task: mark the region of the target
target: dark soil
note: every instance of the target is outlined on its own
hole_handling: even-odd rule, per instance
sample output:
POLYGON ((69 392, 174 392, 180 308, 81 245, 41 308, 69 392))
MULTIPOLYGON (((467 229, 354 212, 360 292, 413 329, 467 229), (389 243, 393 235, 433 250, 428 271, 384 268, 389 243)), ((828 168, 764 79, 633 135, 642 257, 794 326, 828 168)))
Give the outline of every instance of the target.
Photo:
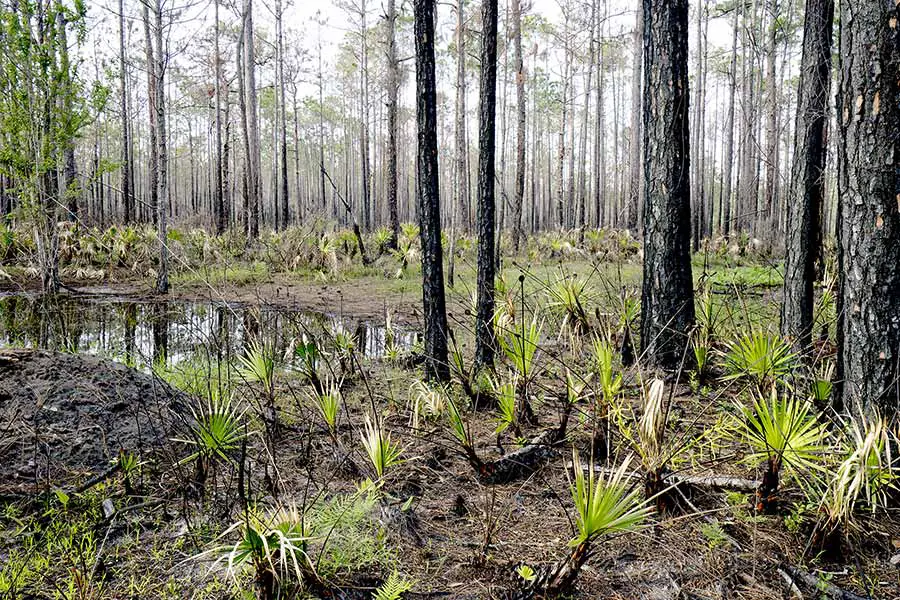
POLYGON ((186 412, 183 395, 153 377, 105 359, 38 350, 2 350, 0 356, 0 445, 0 494, 9 495, 40 492, 49 488, 67 488, 109 468, 121 451, 135 453, 145 461, 161 450, 177 429, 177 424, 186 412))

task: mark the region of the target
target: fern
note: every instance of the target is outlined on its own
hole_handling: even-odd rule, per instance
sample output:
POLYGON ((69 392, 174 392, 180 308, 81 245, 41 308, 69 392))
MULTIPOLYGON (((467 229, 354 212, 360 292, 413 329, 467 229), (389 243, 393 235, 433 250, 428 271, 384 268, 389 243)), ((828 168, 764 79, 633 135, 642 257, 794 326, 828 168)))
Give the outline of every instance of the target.
POLYGON ((412 584, 407 580, 402 577, 394 570, 380 587, 376 589, 373 595, 373 600, 401 600, 403 594, 412 589, 412 584))

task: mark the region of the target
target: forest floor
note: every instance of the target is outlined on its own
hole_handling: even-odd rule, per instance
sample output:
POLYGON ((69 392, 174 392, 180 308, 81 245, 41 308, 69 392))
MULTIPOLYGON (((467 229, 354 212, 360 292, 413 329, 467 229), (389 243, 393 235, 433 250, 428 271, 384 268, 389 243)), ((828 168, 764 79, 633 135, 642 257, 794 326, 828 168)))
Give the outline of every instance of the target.
MULTIPOLYGON (((267 443, 263 407, 266 388, 231 364, 187 362, 140 373, 106 359, 40 350, 7 349, 0 352, 0 589, 11 598, 246 598, 253 586, 252 568, 229 571, 223 558, 236 542, 244 492, 255 510, 296 507, 328 532, 312 536, 307 552, 317 575, 304 588, 312 597, 369 598, 394 571, 413 586, 404 598, 523 598, 529 567, 539 576, 569 554, 575 516, 570 493, 573 448, 600 468, 616 467, 635 454, 634 427, 643 408, 644 384, 653 376, 637 367, 616 366, 624 379, 617 414, 598 438, 595 380, 584 388, 561 441, 543 446, 539 458, 506 482, 486 482, 461 451, 446 422, 447 397, 461 406, 468 402, 459 380, 445 397, 422 396, 414 348, 398 357, 365 358, 341 353, 333 332, 321 331, 321 377, 340 386, 341 408, 335 431, 328 430, 315 406, 310 376, 288 359, 276 361, 271 392, 277 405, 278 435, 267 443), (211 389, 227 389, 251 435, 223 459, 201 464, 187 458, 196 447, 191 431, 204 404, 218 397, 211 389), (367 415, 376 416, 402 450, 401 461, 378 478, 361 444, 367 415), (134 468, 120 458, 132 452, 140 459, 134 468), (376 479, 377 492, 360 483, 376 479)), ((754 510, 753 494, 763 469, 726 425, 751 393, 749 384, 724 377, 719 359, 704 383, 668 383, 667 435, 673 450, 666 474, 671 483, 664 512, 654 512, 643 529, 599 539, 569 596, 580 598, 900 598, 900 513, 895 502, 885 513, 859 516, 858 529, 822 545, 814 536, 819 509, 804 490, 804 473, 785 473, 774 509, 764 514, 754 510)), ((497 463, 562 422, 568 370, 589 378, 592 336, 608 329, 640 284, 636 262, 601 264, 583 259, 508 262, 500 302, 532 313, 552 304, 552 289, 560 280, 584 281, 585 329, 578 332, 548 308, 529 394, 535 418, 499 435, 497 409, 470 405, 464 416, 480 460, 497 463)), ((420 285, 415 268, 397 277, 396 262, 385 261, 327 278, 246 268, 242 277, 194 273, 173 277, 172 300, 260 304, 384 321, 386 315, 412 329, 420 327, 420 285)), ((697 281, 708 285, 723 311, 723 339, 746 327, 770 329, 778 311, 777 265, 711 263, 700 256, 694 264, 697 281)), ((470 360, 472 264, 460 264, 455 288, 448 290, 450 318, 466 361, 470 360)), ((80 294, 117 296, 138 301, 151 298, 149 278, 123 276, 101 283, 69 282, 80 294)), ((4 293, 34 292, 34 281, 18 279, 4 284, 4 293)), ((630 461, 634 487, 642 487, 640 460, 630 461)), ((215 356, 214 341, 197 339, 202 351, 215 356)), ((507 361, 499 359, 496 378, 506 377, 507 361)))

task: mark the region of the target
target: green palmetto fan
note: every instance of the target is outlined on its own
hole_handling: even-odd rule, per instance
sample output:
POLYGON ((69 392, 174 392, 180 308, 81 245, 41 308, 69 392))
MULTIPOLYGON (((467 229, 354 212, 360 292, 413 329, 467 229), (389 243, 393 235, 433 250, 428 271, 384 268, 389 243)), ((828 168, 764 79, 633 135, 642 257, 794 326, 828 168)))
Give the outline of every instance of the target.
POLYGON ((495 433, 500 434, 510 427, 517 428, 517 401, 516 386, 514 381, 509 381, 502 383, 492 381, 491 384, 498 403, 498 408, 497 425, 495 429, 495 433))
POLYGON ((342 398, 340 390, 340 385, 333 381, 324 382, 322 394, 315 391, 310 392, 310 397, 313 405, 322 417, 328 429, 330 434, 334 435, 337 429, 337 424, 342 398))
POLYGON ((761 395, 755 396, 752 408, 743 410, 744 418, 741 422, 740 428, 753 449, 749 459, 777 460, 781 464, 797 470, 817 470, 821 468, 821 463, 826 446, 822 443, 826 428, 811 413, 812 406, 806 401, 788 396, 780 398, 773 387, 768 399, 761 395))
POLYGON ((608 478, 603 475, 597 476, 594 472, 593 466, 589 464, 589 474, 586 475, 577 452, 573 450, 574 481, 570 487, 573 501, 577 514, 576 518, 577 536, 570 541, 570 546, 575 547, 593 540, 602 535, 634 531, 639 528, 653 509, 640 499, 641 491, 637 489, 629 489, 625 482, 631 458, 625 460, 608 478))
POLYGON ((402 448, 392 442, 390 433, 384 431, 379 423, 373 423, 369 415, 365 415, 365 433, 361 435, 363 446, 379 478, 383 477, 387 469, 401 462, 402 448))
POLYGON ((547 308, 562 319, 561 331, 569 327, 576 333, 583 333, 590 329, 587 311, 585 307, 587 300, 586 288, 588 284, 584 279, 572 276, 563 276, 548 286, 548 299, 547 308))
POLYGON ((241 440, 245 437, 244 412, 238 411, 229 397, 210 397, 206 402, 196 407, 192 406, 191 410, 194 422, 192 426, 192 434, 194 439, 180 439, 176 440, 194 447, 195 451, 178 463, 183 464, 199 459, 207 460, 213 458, 217 458, 226 462, 233 462, 232 454, 239 447, 241 440))
POLYGON ((727 379, 747 378, 761 386, 772 382, 783 383, 796 364, 797 356, 792 350, 790 345, 781 337, 760 332, 752 332, 743 335, 728 344, 728 349, 726 353, 726 368, 728 372, 727 379))
POLYGON ((217 555, 216 563, 226 563, 229 572, 235 577, 241 571, 249 567, 253 569, 261 598, 265 600, 276 597, 285 580, 292 579, 301 584, 308 576, 315 574, 315 568, 307 553, 307 545, 313 538, 305 532, 303 514, 295 508, 286 508, 264 515, 254 510, 248 511, 245 518, 233 524, 223 532, 219 539, 226 538, 237 532, 236 542, 213 547, 197 556, 217 555))
POLYGON ((823 440, 827 429, 811 412, 813 407, 808 401, 788 396, 780 398, 774 385, 768 398, 761 394, 755 395, 752 407, 742 407, 743 418, 738 420, 737 429, 753 449, 748 460, 765 461, 768 466, 757 494, 757 507, 762 510, 770 506, 778 487, 781 470, 785 467, 796 473, 803 473, 813 476, 822 471, 826 448, 823 440))
POLYGON ((251 341, 243 355, 238 356, 237 372, 245 381, 261 384, 268 396, 274 393, 274 385, 275 363, 274 352, 257 341, 251 341))

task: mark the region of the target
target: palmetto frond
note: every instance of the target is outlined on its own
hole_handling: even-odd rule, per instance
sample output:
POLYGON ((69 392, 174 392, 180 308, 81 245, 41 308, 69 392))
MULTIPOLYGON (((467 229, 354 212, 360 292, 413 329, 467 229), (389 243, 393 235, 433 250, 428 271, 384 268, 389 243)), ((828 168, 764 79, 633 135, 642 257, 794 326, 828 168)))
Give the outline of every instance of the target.
POLYGON ((571 494, 576 510, 576 519, 577 535, 569 544, 573 547, 592 540, 601 535, 637 530, 653 509, 640 499, 641 491, 635 488, 630 490, 625 482, 630 462, 630 458, 625 461, 608 478, 604 475, 596 476, 592 465, 588 466, 590 472, 586 475, 577 452, 573 450, 574 481, 571 487, 571 494))

